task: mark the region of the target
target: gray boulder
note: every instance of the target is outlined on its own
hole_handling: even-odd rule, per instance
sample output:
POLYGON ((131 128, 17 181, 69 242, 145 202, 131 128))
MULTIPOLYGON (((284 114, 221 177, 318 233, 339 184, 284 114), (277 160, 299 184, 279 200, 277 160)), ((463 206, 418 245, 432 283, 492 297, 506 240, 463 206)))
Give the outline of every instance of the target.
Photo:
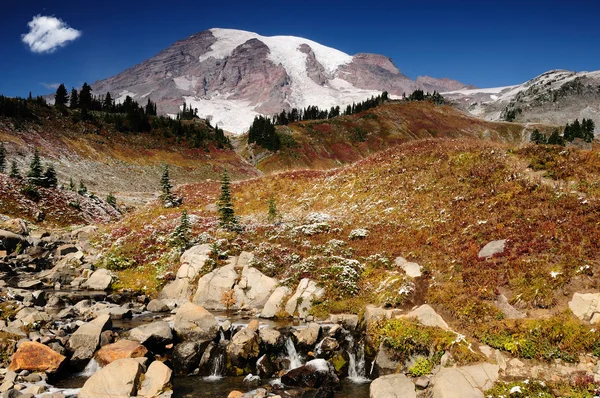
POLYGON ((457 368, 443 368, 434 376, 432 393, 434 398, 484 398, 483 392, 491 388, 498 379, 499 375, 499 366, 487 363, 457 368))
POLYGON ((309 324, 306 328, 295 331, 293 333, 296 338, 298 345, 308 348, 313 348, 320 336, 321 328, 319 324, 313 322, 309 324))
POLYGON ((112 282, 113 278, 109 270, 102 268, 95 270, 94 272, 87 281, 85 281, 82 285, 83 288, 93 290, 105 290, 109 288, 112 282))
POLYGON ((416 398, 417 395, 415 390, 415 386, 411 380, 404 374, 393 374, 380 377, 373 381, 370 386, 370 398, 416 398))
POLYGON ((479 251, 478 256, 481 259, 486 259, 491 257, 497 254, 503 253, 505 249, 506 239, 498 240, 490 242, 487 244, 479 251))
POLYGON ((73 352, 71 362, 77 365, 86 364, 93 356, 100 342, 100 336, 103 331, 109 329, 111 325, 110 316, 106 314, 98 317, 92 321, 81 325, 72 335, 69 340, 68 345, 69 350, 73 352))
POLYGON ((298 314, 301 318, 305 318, 312 307, 312 301, 316 298, 320 298, 325 293, 324 289, 317 286, 316 282, 306 278, 303 278, 300 282, 293 296, 288 301, 285 306, 285 310, 288 314, 293 315, 298 314))
POLYGON ((128 358, 115 360, 95 373, 86 381, 79 394, 79 398, 128 398, 135 395, 138 390, 140 379, 142 372, 142 367, 136 359, 128 358))
POLYGON ((290 294, 290 289, 284 286, 278 286, 273 292, 268 299, 264 306, 260 316, 264 318, 273 318, 277 313, 283 309, 283 299, 290 294))
POLYGON ((219 328, 216 318, 202 306, 188 302, 179 308, 175 315, 174 328, 175 332, 180 339, 185 340, 200 340, 213 339, 216 335, 219 328))
POLYGON ((163 363, 159 361, 155 361, 150 364, 139 389, 137 396, 150 398, 157 397, 164 391, 170 389, 170 385, 172 373, 171 369, 163 363))
POLYGON ((243 367, 248 361, 257 359, 259 352, 259 340, 257 334, 253 331, 247 328, 241 330, 233 336, 230 343, 227 347, 227 353, 232 363, 237 366, 243 367))
POLYGON ((129 339, 136 341, 149 347, 153 347, 157 348, 164 347, 164 345, 168 344, 173 341, 173 336, 171 328, 167 322, 163 321, 158 321, 147 324, 138 326, 129 331, 129 339))

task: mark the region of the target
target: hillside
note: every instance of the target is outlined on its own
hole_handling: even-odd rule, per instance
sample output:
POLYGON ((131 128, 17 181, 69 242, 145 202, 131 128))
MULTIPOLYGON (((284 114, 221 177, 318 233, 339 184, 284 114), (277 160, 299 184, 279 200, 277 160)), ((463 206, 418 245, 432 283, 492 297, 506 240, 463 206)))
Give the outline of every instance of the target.
POLYGON ((528 124, 497 122, 490 122, 468 116, 449 106, 438 106, 428 101, 406 102, 396 102, 392 101, 356 115, 340 117, 326 120, 304 121, 278 127, 278 131, 282 144, 282 149, 273 154, 256 146, 246 147, 247 135, 242 136, 237 140, 238 150, 241 154, 263 172, 276 172, 281 170, 304 169, 329 169, 354 162, 398 144, 418 139, 431 138, 449 138, 472 137, 507 143, 517 144, 528 141, 531 132, 535 129, 548 133, 553 126, 542 124, 528 124))

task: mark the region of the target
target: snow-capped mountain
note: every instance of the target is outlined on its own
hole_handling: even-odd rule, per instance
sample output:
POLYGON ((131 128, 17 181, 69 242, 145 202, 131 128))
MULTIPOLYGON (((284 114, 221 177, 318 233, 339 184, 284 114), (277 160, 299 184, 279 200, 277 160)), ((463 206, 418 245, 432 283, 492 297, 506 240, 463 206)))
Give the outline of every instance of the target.
POLYGON ((95 94, 110 92, 120 102, 128 95, 140 103, 149 98, 156 102, 160 113, 176 114, 184 102, 197 109, 200 117, 211 119, 212 123, 234 133, 243 133, 257 114, 273 115, 284 109, 299 108, 316 105, 322 108, 343 107, 354 102, 359 102, 385 91, 393 95, 409 94, 416 89, 446 91, 469 87, 455 80, 421 77, 415 81, 402 74, 389 57, 373 54, 358 54, 353 56, 304 38, 289 36, 262 36, 256 33, 229 29, 210 29, 177 42, 153 57, 113 77, 94 83, 92 87, 95 94))
POLYGON ((454 101, 462 108, 474 115, 491 121, 506 120, 508 114, 514 115, 516 121, 527 122, 538 122, 561 125, 579 119, 587 118, 595 121, 597 133, 600 128, 600 71, 588 72, 575 72, 564 70, 554 70, 545 73, 520 85, 481 89, 462 89, 442 93, 445 97, 454 101))

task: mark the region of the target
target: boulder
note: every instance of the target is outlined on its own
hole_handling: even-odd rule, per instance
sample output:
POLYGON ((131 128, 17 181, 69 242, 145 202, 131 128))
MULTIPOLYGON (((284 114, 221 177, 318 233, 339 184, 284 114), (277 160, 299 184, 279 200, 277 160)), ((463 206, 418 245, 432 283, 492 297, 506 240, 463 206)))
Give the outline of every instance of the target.
POLYGON ((503 253, 505 249, 506 239, 501 240, 496 240, 488 243, 479 251, 478 256, 481 259, 486 259, 491 257, 497 254, 503 253))
POLYGON ((390 319, 391 312, 381 307, 377 307, 371 304, 370 304, 365 307, 364 320, 367 329, 370 325, 370 324, 383 319, 390 319))
POLYGON ((283 299, 290 294, 290 289, 284 286, 278 286, 273 292, 264 305, 263 309, 260 316, 264 318, 273 318, 276 314, 282 310, 283 303, 283 299))
MULTIPOLYGON (((263 308, 266 303, 279 283, 278 280, 267 276, 255 268, 246 265, 243 268, 240 279, 234 288, 234 292, 238 306, 251 309, 254 308, 263 308)), ((239 265, 239 260, 237 266, 239 265)))
POLYGON ((105 290, 109 288, 112 282, 113 278, 109 270, 102 268, 95 271, 87 281, 82 284, 82 288, 93 290, 105 290))
POLYGON ((518 319, 525 318, 526 314, 518 310, 513 306, 509 302, 506 296, 500 294, 494 303, 497 308, 501 310, 504 315, 505 319, 518 319))
POLYGON ((370 384, 370 398, 416 398, 417 395, 415 390, 415 386, 411 380, 404 374, 393 374, 391 375, 383 376, 376 379, 370 384))
POLYGON ((417 263, 412 262, 408 262, 407 260, 402 257, 397 257, 394 261, 396 266, 403 269, 407 276, 414 278, 420 277, 422 274, 421 270, 421 266, 417 263))
POLYGON ((150 365, 146 373, 145 374, 139 390, 137 396, 151 398, 157 397, 164 391, 170 389, 172 372, 170 368, 160 361, 153 361, 150 365))
POLYGON ((74 245, 70 244, 63 244, 57 248, 55 252, 55 256, 58 258, 65 256, 72 253, 77 253, 80 249, 74 245))
POLYGON ((447 324, 439 314, 437 314, 433 308, 427 304, 424 304, 404 316, 408 318, 416 318, 422 324, 426 326, 440 327, 445 330, 450 330, 447 324))
POLYGON ((352 314, 332 314, 330 317, 330 322, 336 324, 341 324, 345 328, 349 330, 356 330, 358 325, 359 319, 358 315, 352 314))
POLYGON ((204 351, 209 344, 209 341, 186 341, 176 345, 173 350, 173 365, 176 372, 183 374, 188 374, 198 367, 204 351))
POLYGON ((306 363, 305 365, 291 370, 282 376, 281 380, 285 385, 292 386, 316 388, 324 387, 328 389, 335 389, 339 384, 339 380, 332 364, 323 359, 316 359, 306 363))
POLYGON ((306 278, 303 278, 300 282, 293 296, 288 301, 285 306, 285 310, 288 314, 293 315, 297 314, 302 318, 306 317, 312 306, 312 301, 316 298, 320 298, 325 293, 324 289, 317 286, 316 282, 306 278))
POLYGON ((26 325, 31 325, 35 323, 43 322, 47 322, 50 320, 50 316, 45 312, 37 310, 31 307, 25 307, 18 312, 15 316, 15 319, 20 320, 26 325))
POLYGON ((307 327, 293 332, 294 335, 299 346, 306 348, 311 348, 315 345, 319 338, 321 332, 321 328, 319 324, 312 322, 307 327))
POLYGON ((234 263, 229 264, 216 269, 200 278, 198 284, 196 292, 193 298, 193 302, 204 307, 217 310, 224 310, 226 309, 225 305, 220 302, 224 292, 228 291, 234 288, 238 275, 234 268, 234 263))
POLYGON ((379 375, 385 375, 398 372, 402 366, 402 362, 396 360, 393 351, 382 343, 379 347, 375 361, 379 375))
POLYGON ((188 279, 176 279, 168 283, 165 286, 161 291, 158 298, 165 301, 166 303, 173 302, 176 304, 181 304, 187 302, 190 294, 189 289, 189 283, 188 279))
POLYGON ((14 252, 18 247, 24 248, 29 245, 25 237, 22 236, 9 231, 3 230, 0 229, 0 249, 4 250, 10 253, 14 252))
POLYGON ((339 344, 337 340, 331 337, 325 337, 319 344, 319 350, 325 352, 329 352, 337 350, 339 348, 339 344))
POLYGON ((167 322, 163 321, 158 321, 147 324, 141 325, 130 330, 129 333, 128 338, 152 348, 161 348, 172 342, 173 336, 171 328, 167 322))
POLYGON ((19 218, 15 218, 0 222, 0 229, 11 232, 15 234, 24 236, 29 235, 29 230, 27 224, 24 220, 19 218))
POLYGON ((180 339, 185 340, 212 340, 217 334, 219 329, 217 321, 215 317, 203 307, 189 302, 179 308, 175 315, 174 328, 175 332, 180 339))
POLYGON ((574 293, 572 300, 568 304, 570 310, 580 319, 584 321, 597 324, 598 320, 596 316, 593 323, 592 321, 592 319, 595 313, 600 313, 600 293, 574 293))
POLYGON ((128 398, 135 395, 138 390, 139 383, 142 372, 142 367, 136 359, 128 358, 123 359, 119 359, 102 368, 91 376, 85 383, 78 396, 80 398, 128 398))
POLYGON ((454 368, 443 368, 434 376, 433 383, 433 398, 484 398, 483 392, 491 388, 498 379, 499 375, 499 366, 483 362, 483 364, 454 368))
POLYGON ((70 361, 82 364, 87 363, 93 356, 100 342, 100 335, 105 330, 110 329, 111 325, 110 316, 106 314, 98 317, 92 321, 81 325, 71 336, 68 343, 68 348, 74 353, 70 361))
POLYGON ((232 337, 231 341, 227 347, 227 353, 232 363, 237 366, 242 367, 250 360, 257 358, 259 353, 259 342, 257 334, 253 331, 247 328, 241 330, 232 337))
POLYGON ((159 299, 152 299, 147 305, 146 309, 151 312, 166 312, 170 311, 168 306, 163 300, 159 299))
POLYGON ((20 344, 13 356, 10 365, 8 369, 17 372, 23 370, 34 372, 41 372, 52 373, 58 371, 64 363, 66 359, 66 357, 56 352, 47 346, 40 343, 27 341, 20 344))
POLYGON ((181 255, 180 260, 181 265, 176 275, 176 279, 188 278, 186 279, 191 280, 196 278, 202 270, 207 259, 208 259, 212 249, 210 244, 203 244, 194 246, 187 250, 181 255))
POLYGON ((103 346, 96 354, 95 357, 98 363, 102 366, 109 364, 119 359, 128 358, 134 358, 145 357, 148 351, 143 345, 136 341, 128 340, 118 340, 117 342, 103 346))
POLYGON ((89 225, 90 226, 86 226, 73 230, 71 233, 71 237, 73 240, 80 241, 84 241, 88 240, 93 236, 97 234, 98 230, 97 226, 93 226, 89 225))
POLYGON ((260 339, 265 347, 269 350, 275 351, 282 347, 284 343, 284 339, 282 335, 279 331, 274 329, 270 327, 266 327, 259 330, 259 335, 260 339))

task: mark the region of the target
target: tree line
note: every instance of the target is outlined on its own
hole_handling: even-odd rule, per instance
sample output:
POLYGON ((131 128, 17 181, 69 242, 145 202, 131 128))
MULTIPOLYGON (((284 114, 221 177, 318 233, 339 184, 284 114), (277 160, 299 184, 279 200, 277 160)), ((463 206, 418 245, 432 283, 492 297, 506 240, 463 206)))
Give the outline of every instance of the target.
POLYGON ((572 142, 576 139, 580 139, 590 144, 594 138, 595 123, 593 120, 584 118, 581 122, 577 119, 571 124, 567 123, 564 128, 561 136, 558 129, 553 130, 549 137, 535 129, 530 136, 530 141, 539 144, 559 145, 563 146, 568 142, 572 142))

